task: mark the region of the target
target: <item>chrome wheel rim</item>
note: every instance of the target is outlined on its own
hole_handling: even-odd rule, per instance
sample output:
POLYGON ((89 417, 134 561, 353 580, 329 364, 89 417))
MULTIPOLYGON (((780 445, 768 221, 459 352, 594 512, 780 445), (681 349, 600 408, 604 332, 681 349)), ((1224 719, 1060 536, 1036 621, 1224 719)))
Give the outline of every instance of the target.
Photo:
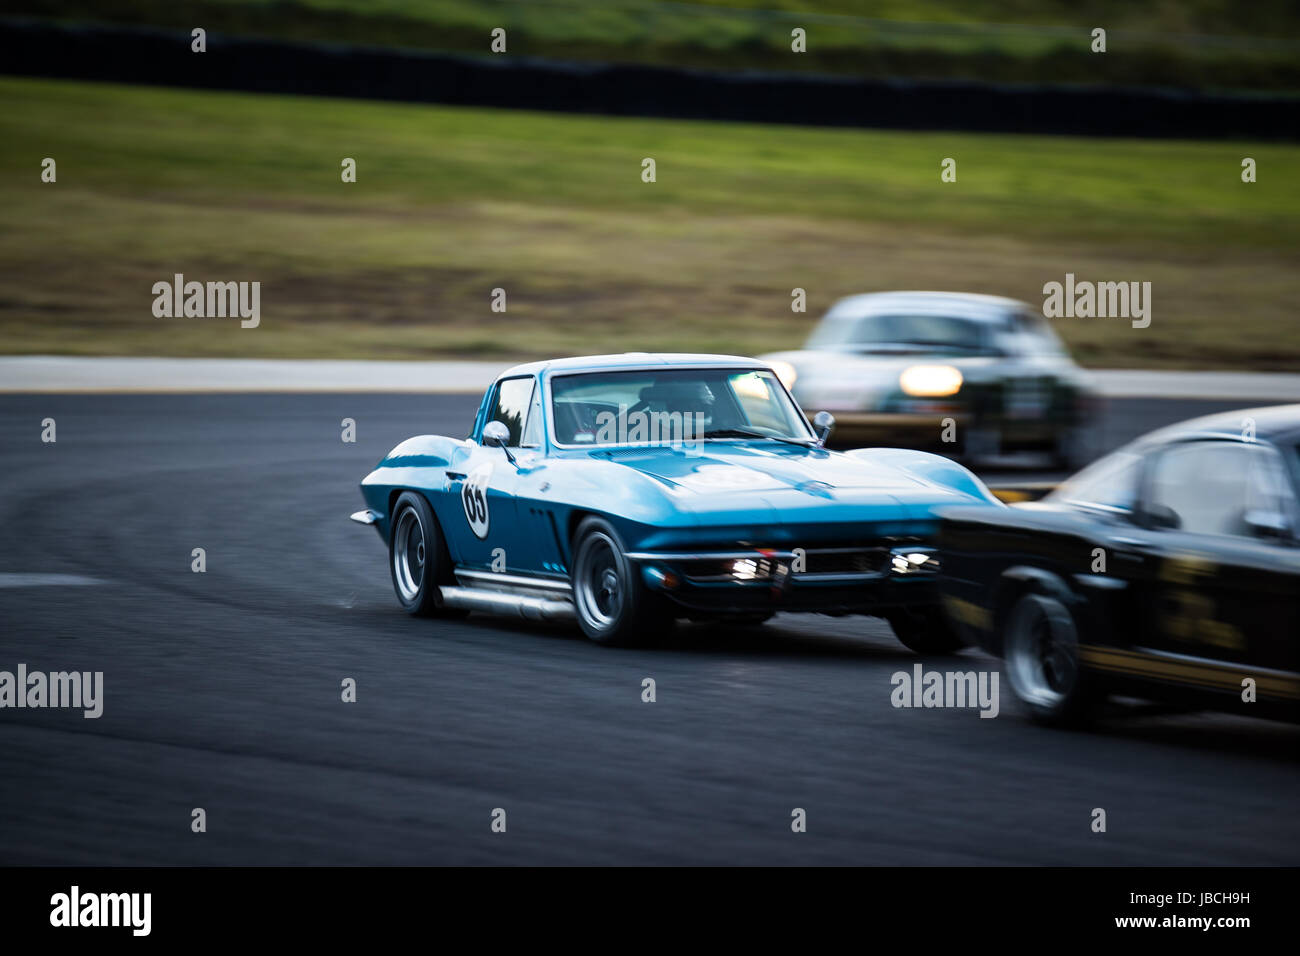
POLYGON ((407 508, 399 515, 394 533, 393 560, 394 578, 399 594, 405 602, 411 602, 417 599, 423 582, 427 555, 423 528, 418 514, 414 508, 407 508))
POLYGON ((1027 703, 1048 710, 1058 708, 1073 690, 1078 678, 1078 646, 1076 629, 1070 612, 1057 600, 1032 594, 1016 606, 1008 623, 1005 657, 1010 681, 1016 694, 1027 703))
POLYGON ((602 532, 594 532, 586 537, 580 546, 578 559, 575 563, 575 587, 578 609, 586 622, 596 630, 607 630, 616 622, 622 611, 625 598, 625 586, 617 546, 611 538, 602 532))

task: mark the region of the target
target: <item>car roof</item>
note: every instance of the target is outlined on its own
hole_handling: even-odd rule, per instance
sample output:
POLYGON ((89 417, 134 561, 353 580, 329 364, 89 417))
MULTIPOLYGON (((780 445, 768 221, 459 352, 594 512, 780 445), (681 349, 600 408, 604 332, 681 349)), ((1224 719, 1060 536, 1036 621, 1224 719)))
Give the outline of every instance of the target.
POLYGON ((919 314, 932 313, 984 322, 1002 322, 1010 312, 1032 309, 1026 303, 1006 297, 982 294, 933 291, 896 291, 855 295, 840 299, 833 304, 824 318, 830 320, 852 319, 875 314, 919 314))
POLYGON ((765 369, 769 367, 766 363, 753 358, 716 354, 627 352, 618 354, 572 357, 528 363, 515 366, 502 373, 499 378, 530 374, 602 371, 664 367, 716 367, 720 366, 744 368, 765 369))
POLYGON ((1249 419, 1254 423, 1254 438, 1269 441, 1285 441, 1300 433, 1300 403, 1235 410, 1211 414, 1164 427, 1143 436, 1133 444, 1140 448, 1162 443, 1193 438, 1226 438, 1246 441, 1244 420, 1249 419))

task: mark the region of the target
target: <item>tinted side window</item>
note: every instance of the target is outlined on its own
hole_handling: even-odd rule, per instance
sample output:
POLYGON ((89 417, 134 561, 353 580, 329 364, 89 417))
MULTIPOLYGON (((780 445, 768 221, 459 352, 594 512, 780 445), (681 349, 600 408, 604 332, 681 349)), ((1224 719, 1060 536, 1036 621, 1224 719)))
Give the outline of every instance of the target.
POLYGON ((1100 460, 1063 484, 1053 497, 1074 503, 1127 513, 1133 510, 1136 500, 1142 459, 1138 455, 1121 451, 1100 460))
POLYGON ((1265 446, 1226 441, 1197 441, 1171 447, 1160 453, 1153 466, 1147 498, 1147 508, 1154 516, 1185 532, 1250 537, 1251 533, 1245 520, 1247 512, 1254 510, 1290 511, 1290 504, 1283 496, 1288 494, 1276 455, 1265 446))
POLYGON ((488 417, 488 421, 500 421, 510 429, 509 447, 519 447, 531 403, 534 381, 532 377, 506 379, 499 383, 493 405, 488 417))

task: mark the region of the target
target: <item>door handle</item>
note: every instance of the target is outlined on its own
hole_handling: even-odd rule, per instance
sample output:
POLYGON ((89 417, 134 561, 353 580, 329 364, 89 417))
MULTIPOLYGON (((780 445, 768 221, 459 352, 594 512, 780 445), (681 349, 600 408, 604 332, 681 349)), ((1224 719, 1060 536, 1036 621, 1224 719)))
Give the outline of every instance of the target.
POLYGON ((446 471, 445 476, 449 481, 462 480, 466 478, 466 473, 446 471))

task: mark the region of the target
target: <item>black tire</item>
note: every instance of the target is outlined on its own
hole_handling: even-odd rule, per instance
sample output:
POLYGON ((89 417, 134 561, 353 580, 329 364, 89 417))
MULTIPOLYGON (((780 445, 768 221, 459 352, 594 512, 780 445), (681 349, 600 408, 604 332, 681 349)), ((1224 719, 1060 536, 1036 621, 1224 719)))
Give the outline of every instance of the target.
POLYGON ((389 536, 389 567, 395 593, 404 610, 415 616, 432 617, 464 617, 466 611, 441 607, 438 585, 450 583, 452 578, 452 566, 443 535, 430 506, 423 495, 409 491, 401 493, 394 505, 389 536))
POLYGON ((923 609, 904 609, 891 613, 887 619, 896 637, 908 648, 918 654, 950 654, 964 646, 961 637, 939 607, 928 607, 923 609))
POLYGON ((1077 624, 1069 608, 1054 596, 1036 593, 1021 594, 1006 616, 1002 636, 1004 668, 1013 692, 1035 720, 1049 725, 1074 726, 1086 723, 1102 699, 1079 660, 1077 624))
POLYGON ((571 577, 574 603, 580 628, 588 639, 603 645, 627 645, 644 642, 665 632, 673 624, 660 599, 648 592, 635 565, 626 558, 626 550, 616 530, 604 519, 592 515, 581 522, 574 535, 571 577))

